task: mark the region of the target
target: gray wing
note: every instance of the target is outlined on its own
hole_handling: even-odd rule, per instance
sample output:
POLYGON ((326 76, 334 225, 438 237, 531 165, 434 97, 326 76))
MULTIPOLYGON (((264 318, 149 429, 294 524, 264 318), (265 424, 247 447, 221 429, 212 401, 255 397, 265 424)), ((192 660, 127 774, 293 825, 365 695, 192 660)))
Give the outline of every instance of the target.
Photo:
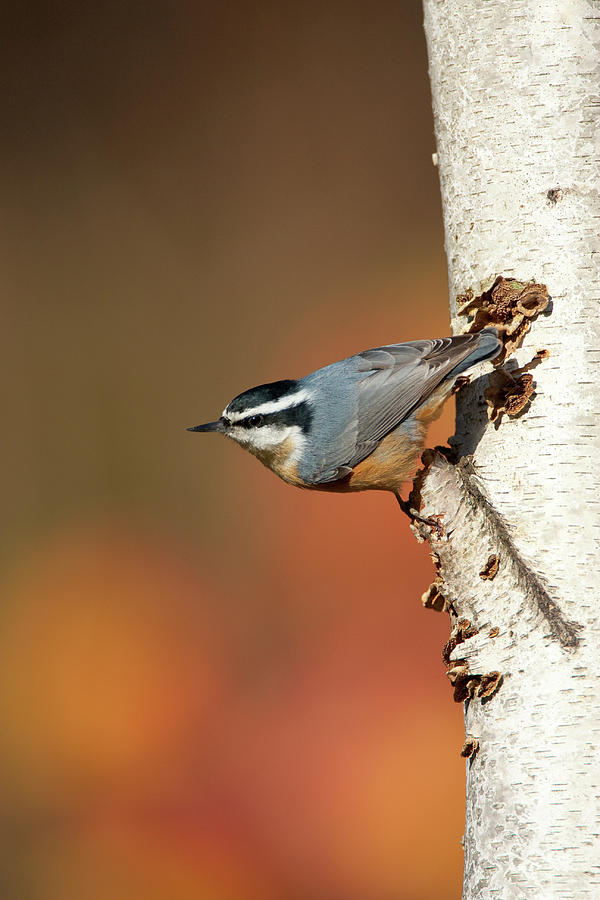
POLYGON ((471 365, 459 366, 475 351, 480 338, 478 333, 449 338, 418 341, 381 347, 361 353, 350 359, 356 362, 355 402, 354 419, 346 424, 329 447, 329 451, 309 480, 315 484, 336 481, 348 475, 352 468, 368 456, 375 448, 384 436, 395 428, 436 389, 439 384, 455 369, 463 370, 471 365))

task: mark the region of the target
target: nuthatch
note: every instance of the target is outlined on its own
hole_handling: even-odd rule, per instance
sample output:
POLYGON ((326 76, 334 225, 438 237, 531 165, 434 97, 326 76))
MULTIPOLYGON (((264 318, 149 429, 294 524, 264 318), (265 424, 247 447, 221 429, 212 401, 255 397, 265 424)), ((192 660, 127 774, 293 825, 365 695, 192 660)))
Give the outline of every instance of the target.
POLYGON ((196 432, 219 432, 236 441, 285 481, 300 487, 342 492, 372 489, 399 492, 401 484, 412 477, 424 445, 427 427, 440 413, 443 404, 452 392, 456 378, 478 364, 497 356, 503 347, 494 328, 487 328, 480 332, 452 337, 395 344, 368 350, 317 370, 297 380, 283 380, 258 386, 240 394, 229 403, 219 420, 187 429, 196 432))

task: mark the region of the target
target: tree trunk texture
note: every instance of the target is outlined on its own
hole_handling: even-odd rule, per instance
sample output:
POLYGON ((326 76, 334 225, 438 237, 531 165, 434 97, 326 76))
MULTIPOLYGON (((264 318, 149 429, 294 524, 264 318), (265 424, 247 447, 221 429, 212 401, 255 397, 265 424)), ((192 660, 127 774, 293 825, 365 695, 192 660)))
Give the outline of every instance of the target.
POLYGON ((488 380, 480 377, 459 394, 455 448, 461 460, 456 466, 439 453, 430 456, 428 472, 422 477, 420 515, 433 521, 419 526, 429 539, 440 571, 436 589, 451 610, 454 627, 447 654, 457 698, 465 700, 467 786, 463 900, 494 898, 581 900, 600 897, 600 593, 600 419, 600 3, 587 0, 424 0, 448 264, 453 331, 467 331, 469 320, 459 314, 459 294, 487 290, 499 273, 522 284, 533 280, 546 286, 552 299, 506 367, 529 364, 539 349, 549 353, 536 359, 534 393, 519 414, 489 424, 483 392, 488 380))

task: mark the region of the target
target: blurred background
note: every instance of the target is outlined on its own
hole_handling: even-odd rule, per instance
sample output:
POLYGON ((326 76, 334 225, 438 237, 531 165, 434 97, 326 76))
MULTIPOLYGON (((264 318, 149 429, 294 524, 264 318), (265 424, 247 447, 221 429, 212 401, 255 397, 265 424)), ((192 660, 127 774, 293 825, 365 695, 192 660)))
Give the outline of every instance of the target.
MULTIPOLYGON (((132 2, 55 2, 15 5, 3 14, 3 125, 0 137, 3 398, 0 651, 0 862, 3 900, 448 900, 460 894, 464 775, 462 718, 443 673, 440 651, 449 629, 446 617, 421 609, 420 596, 432 579, 432 565, 390 495, 327 496, 290 489, 229 441, 186 433, 185 426, 216 418, 232 396, 256 383, 295 376, 373 345, 449 333, 445 260, 421 8, 417 0, 386 2, 132 2)), ((434 429, 429 443, 443 442, 452 431, 451 411, 434 429)))

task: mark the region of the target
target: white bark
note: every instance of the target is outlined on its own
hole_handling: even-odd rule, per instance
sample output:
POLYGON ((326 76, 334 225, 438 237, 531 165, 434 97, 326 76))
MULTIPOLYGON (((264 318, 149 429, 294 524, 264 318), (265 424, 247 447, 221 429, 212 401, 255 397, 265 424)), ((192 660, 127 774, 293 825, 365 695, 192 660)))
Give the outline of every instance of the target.
POLYGON ((600 599, 595 590, 600 569, 600 3, 589 0, 424 0, 454 330, 465 331, 467 321, 457 315, 456 296, 469 288, 478 293, 498 274, 547 284, 552 300, 551 313, 537 319, 516 358, 522 365, 541 347, 551 355, 535 369, 536 395, 524 415, 487 427, 481 386, 471 385, 460 399, 456 441, 460 455, 474 453, 474 466, 453 467, 438 455, 422 487, 423 515, 443 514, 444 535, 430 535, 441 565, 440 590, 479 632, 453 650, 454 678, 476 689, 459 660, 467 660, 469 676, 501 672, 502 684, 487 700, 476 695, 465 704, 466 733, 480 741, 477 753, 467 764, 464 900, 492 898, 581 900, 600 897, 600 599), (498 576, 484 581, 479 575, 491 553, 500 556, 498 576))

